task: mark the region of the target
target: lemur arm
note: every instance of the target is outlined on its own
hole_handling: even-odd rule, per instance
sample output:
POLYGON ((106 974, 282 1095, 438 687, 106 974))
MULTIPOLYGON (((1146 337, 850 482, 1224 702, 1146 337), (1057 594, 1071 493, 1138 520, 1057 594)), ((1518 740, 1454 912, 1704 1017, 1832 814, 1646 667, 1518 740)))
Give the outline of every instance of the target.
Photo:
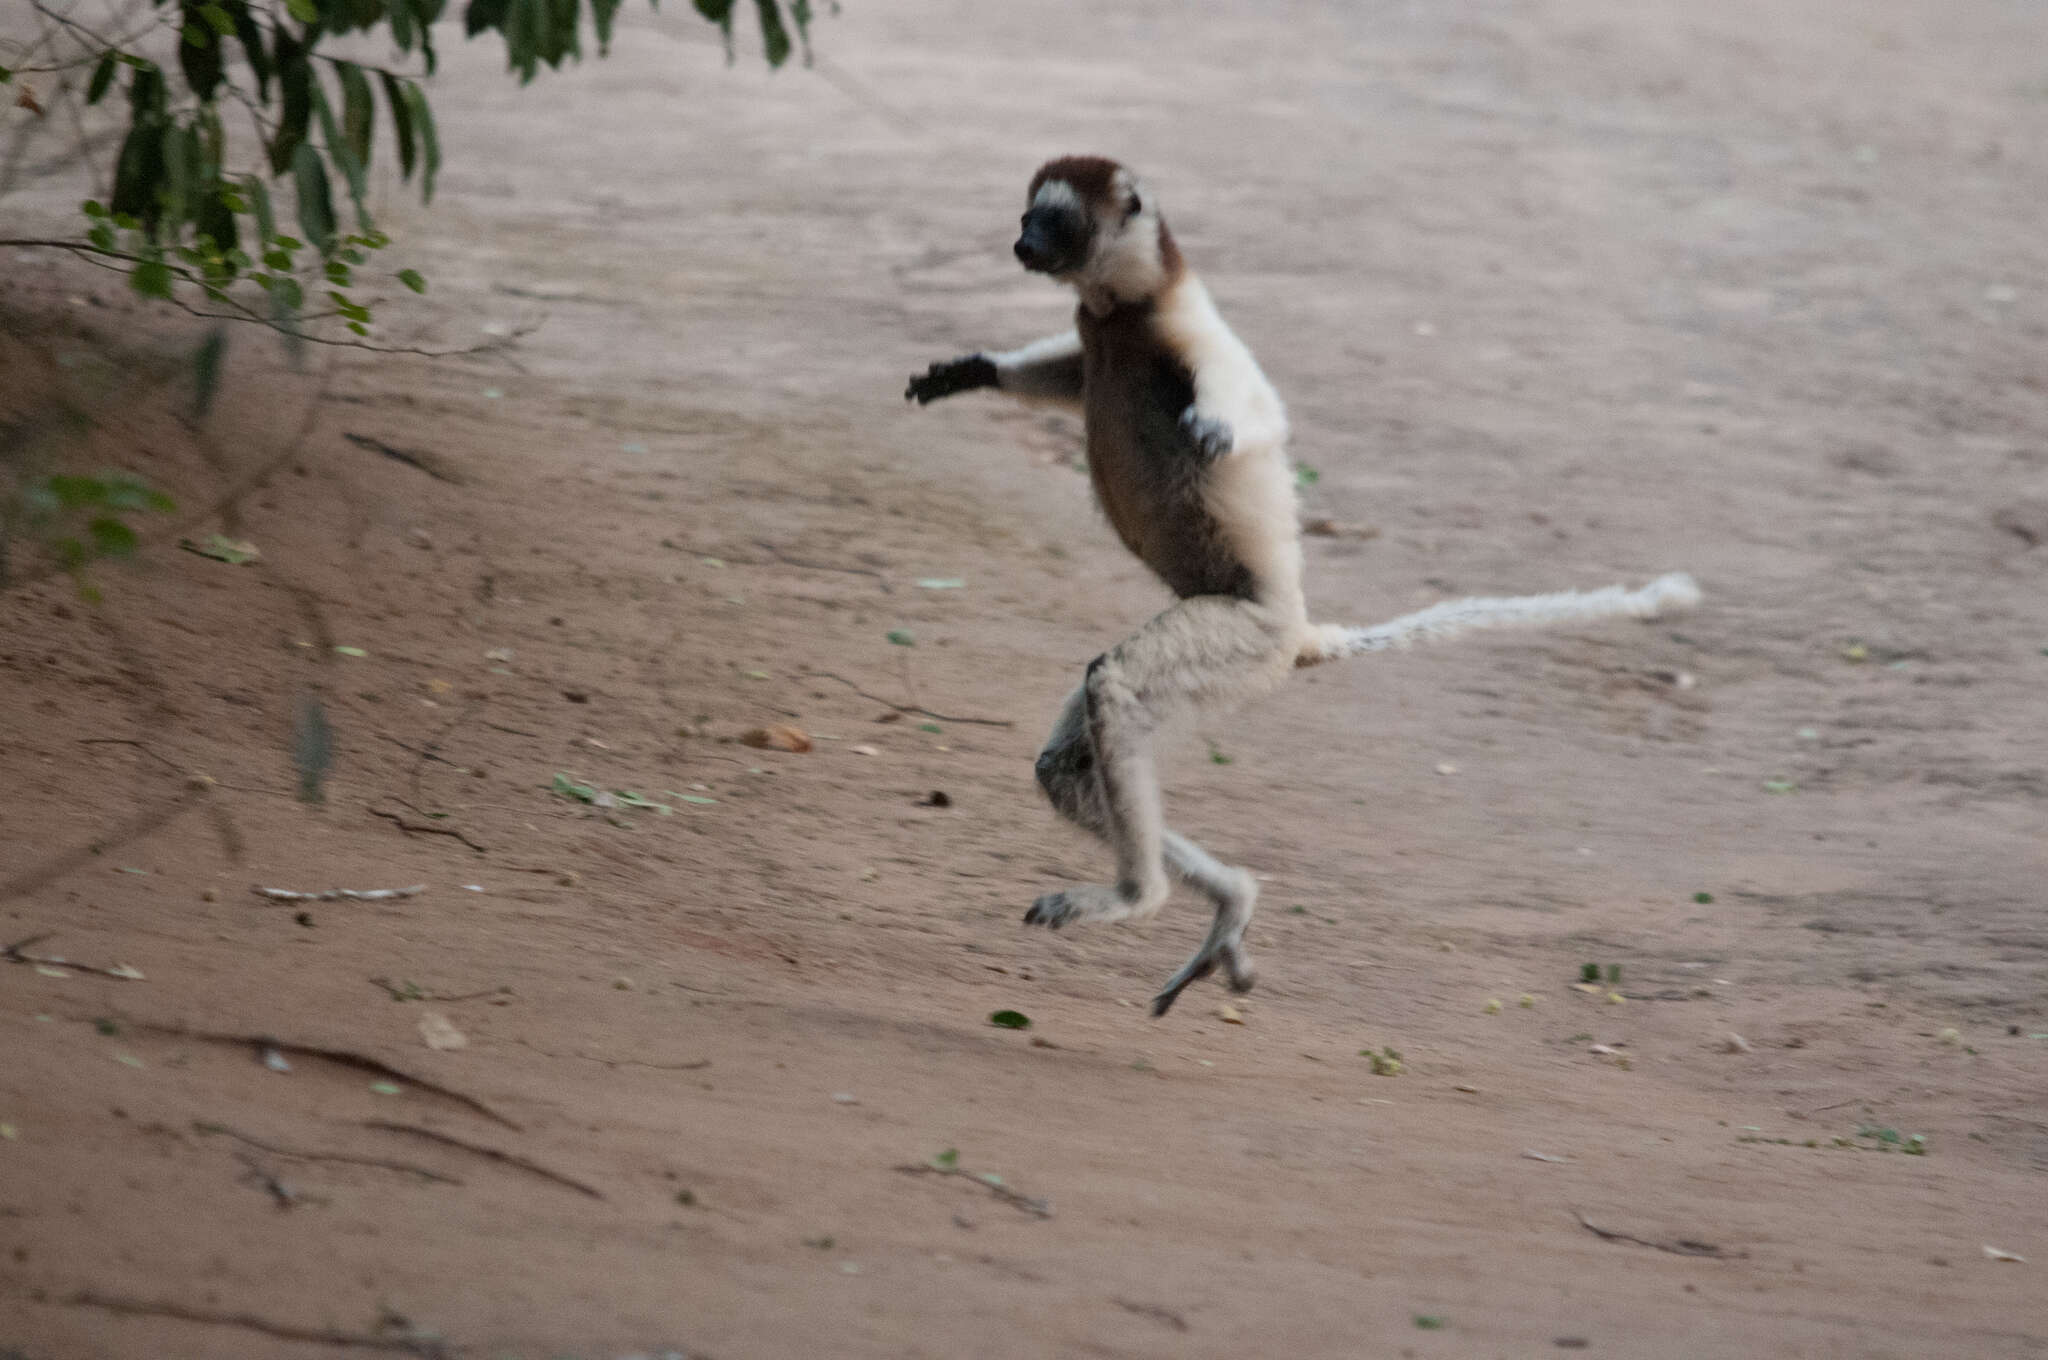
POLYGON ((1071 330, 999 354, 977 353, 932 364, 924 375, 912 376, 904 396, 922 405, 956 393, 989 386, 1024 399, 1079 404, 1082 398, 1082 357, 1078 332, 1071 330))

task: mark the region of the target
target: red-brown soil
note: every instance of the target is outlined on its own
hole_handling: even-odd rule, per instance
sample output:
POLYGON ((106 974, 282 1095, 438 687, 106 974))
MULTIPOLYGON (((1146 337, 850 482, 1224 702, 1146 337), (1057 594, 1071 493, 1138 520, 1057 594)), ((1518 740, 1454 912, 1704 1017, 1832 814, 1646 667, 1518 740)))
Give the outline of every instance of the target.
MULTIPOLYGON (((88 410, 66 460, 144 473, 195 513, 271 462, 223 525, 264 552, 239 568, 177 550, 164 528, 89 608, 61 578, 0 594, 0 938, 145 978, 0 968, 0 1355, 27 1359, 335 1354, 253 1326, 438 1336, 460 1357, 1309 1356, 2038 1357, 2048 1353, 2048 613, 2048 387, 2048 136, 2040 14, 2002 0, 1690 6, 1527 0, 1472 6, 967 5, 854 3, 820 26, 815 70, 726 69, 685 5, 626 17, 614 56, 517 90, 492 52, 451 42, 435 92, 449 162, 431 212, 387 183, 382 218, 432 294, 384 304, 384 339, 440 349, 540 321, 506 353, 448 360, 314 350, 295 368, 259 335, 237 334, 218 409, 195 430, 172 380, 198 326, 136 304, 111 276, 10 252, 0 288, 3 417, 88 410), (1208 983, 1155 1023, 1142 1004, 1199 937, 1204 912, 1183 898, 1147 927, 1036 933, 1019 921, 1034 894, 1107 867, 1040 804, 1030 757, 1081 665, 1162 603, 1091 510, 1071 422, 976 396, 909 411, 901 381, 930 360, 1055 330, 1068 302, 1006 259, 1010 225, 1037 159, 1070 149, 1116 153, 1148 175, 1191 259, 1292 404, 1309 510, 1378 535, 1308 541, 1317 614, 1369 623, 1436 599, 1697 573, 1708 602, 1682 621, 1497 638, 1330 668, 1177 742, 1164 768, 1174 820, 1266 879, 1241 1026, 1208 983), (335 732, 324 805, 294 798, 293 714, 316 701, 335 732), (206 1034, 261 1036, 375 1058, 418 1082, 295 1052, 287 1075, 206 1034), (1043 1220, 969 1179, 902 1172, 945 1150, 1054 1210, 1043 1220), (285 905, 250 890, 414 885, 404 900, 285 905), (549 791, 557 773, 674 808, 596 810, 549 791), (772 722, 811 732, 809 754, 749 749, 733 739, 772 722), (601 1198, 522 1166, 367 1122, 411 1124, 558 1172, 601 1198), (452 1052, 422 1042, 429 1011, 468 1037, 452 1052), (343 437, 424 453, 447 482, 343 437), (1619 982, 1575 991, 1583 964, 1619 965, 1619 982), (409 1163, 446 1179, 273 1149, 409 1163)), ((57 228, 79 187, 52 176, 0 204, 13 234, 57 228)))

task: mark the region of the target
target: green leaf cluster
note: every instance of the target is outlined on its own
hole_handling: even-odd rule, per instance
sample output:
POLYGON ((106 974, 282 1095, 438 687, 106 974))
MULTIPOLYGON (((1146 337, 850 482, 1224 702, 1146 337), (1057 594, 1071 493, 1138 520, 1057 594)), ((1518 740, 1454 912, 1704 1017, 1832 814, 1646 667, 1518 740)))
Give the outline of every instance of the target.
POLYGON ((97 602, 99 594, 86 575, 95 561, 132 555, 140 539, 129 518, 139 514, 168 512, 176 508, 170 497, 129 473, 109 472, 96 475, 50 474, 31 478, 22 485, 16 498, 4 506, 5 539, 19 537, 40 545, 62 569, 73 575, 82 597, 97 602))
MULTIPOLYGON (((400 178, 431 202, 442 157, 434 116, 420 79, 438 67, 433 31, 449 0, 216 0, 150 0, 170 20, 171 50, 129 50, 108 40, 94 52, 92 30, 74 22, 68 31, 87 39, 85 103, 123 96, 129 109, 109 202, 85 204, 85 249, 128 265, 132 287, 144 296, 171 299, 182 284, 239 314, 294 330, 301 321, 335 318, 359 336, 372 324, 371 312, 349 292, 355 270, 387 243, 366 205, 368 174, 381 145, 395 156, 400 178), (332 55, 322 47, 332 37, 379 33, 406 59, 399 70, 332 55), (243 125, 236 105, 245 107, 261 143, 259 156, 237 148, 243 125), (304 312, 310 293, 323 293, 331 310, 304 312), (263 297, 235 290, 251 284, 263 297)), ((549 0, 468 0, 461 19, 467 37, 496 31, 506 43, 508 66, 524 82, 581 54, 585 23, 594 31, 599 54, 608 51, 621 1, 549 0)), ((811 0, 751 0, 769 66, 781 66, 801 44, 807 61, 811 0)), ((737 0, 693 0, 698 15, 721 29, 730 59, 737 0)), ((396 274, 408 290, 425 292, 426 279, 410 268, 396 274)))

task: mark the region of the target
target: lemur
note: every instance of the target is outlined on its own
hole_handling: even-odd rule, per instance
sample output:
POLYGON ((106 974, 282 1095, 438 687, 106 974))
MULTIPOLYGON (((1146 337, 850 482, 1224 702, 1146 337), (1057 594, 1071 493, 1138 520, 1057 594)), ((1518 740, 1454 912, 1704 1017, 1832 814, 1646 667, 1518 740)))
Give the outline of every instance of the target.
POLYGON ((1088 466, 1097 501, 1119 538, 1179 600, 1089 665, 1036 760, 1036 777, 1059 814, 1108 841, 1116 856, 1116 882, 1072 886, 1037 897, 1023 920, 1055 929, 1074 922, 1146 919, 1167 899, 1170 873, 1205 893, 1216 905, 1207 938, 1151 1001, 1152 1015, 1164 1015, 1187 985, 1222 966, 1232 990, 1247 991, 1255 980, 1243 939, 1258 893, 1256 880, 1164 826, 1151 746, 1163 724, 1267 690, 1294 668, 1477 628, 1581 621, 1624 615, 1646 618, 1697 602, 1698 588, 1682 573, 1663 577, 1641 589, 1450 601, 1374 628, 1311 623, 1306 610, 1296 496, 1283 404, 1245 345, 1223 321, 1202 282, 1190 272, 1151 194, 1121 165, 1104 157, 1072 156, 1047 161, 1032 178, 1015 254, 1025 268, 1076 288, 1079 296, 1075 328, 1017 349, 938 362, 910 380, 905 396, 921 404, 982 386, 1076 409, 1083 415, 1088 466))

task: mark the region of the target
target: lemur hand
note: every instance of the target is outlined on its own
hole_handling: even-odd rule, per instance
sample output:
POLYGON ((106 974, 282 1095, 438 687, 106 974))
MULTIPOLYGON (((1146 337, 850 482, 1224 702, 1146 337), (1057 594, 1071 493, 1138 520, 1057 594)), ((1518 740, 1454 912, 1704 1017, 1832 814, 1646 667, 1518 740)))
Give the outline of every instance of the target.
POLYGON ((1234 436, 1231 426, 1221 419, 1202 415, 1194 405, 1190 405, 1181 415, 1179 423, 1182 431, 1195 451, 1205 460, 1213 461, 1231 452, 1234 445, 1234 436))
POLYGON ((997 385, 997 372, 994 362, 985 355, 978 353, 950 360, 932 363, 925 374, 911 377, 905 392, 906 400, 913 400, 922 405, 959 392, 997 385))

